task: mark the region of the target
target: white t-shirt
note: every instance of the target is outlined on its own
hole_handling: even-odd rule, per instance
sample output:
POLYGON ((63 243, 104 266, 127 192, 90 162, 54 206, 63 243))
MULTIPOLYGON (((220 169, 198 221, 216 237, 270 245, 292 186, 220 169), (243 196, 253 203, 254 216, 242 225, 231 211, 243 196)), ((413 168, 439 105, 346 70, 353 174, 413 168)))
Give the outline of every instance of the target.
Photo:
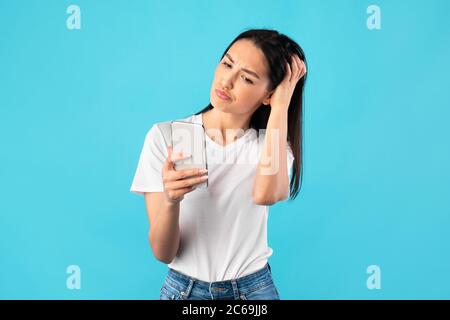
MULTIPOLYGON (((241 277, 252 273, 264 267, 273 250, 267 244, 267 233, 268 207, 254 204, 252 198, 253 183, 265 136, 261 130, 259 140, 255 129, 248 129, 240 138, 224 146, 214 141, 206 134, 206 150, 208 165, 208 187, 204 189, 200 188, 186 194, 180 204, 179 224, 181 240, 178 254, 168 266, 173 269, 197 279, 208 282, 224 281, 241 277)), ((141 195, 145 192, 163 192, 162 167, 167 157, 167 145, 161 130, 156 122, 147 133, 130 191, 141 195)), ((202 114, 189 116, 178 120, 203 124, 202 114)), ((292 151, 288 143, 287 153, 288 171, 290 177, 293 160, 292 151)))

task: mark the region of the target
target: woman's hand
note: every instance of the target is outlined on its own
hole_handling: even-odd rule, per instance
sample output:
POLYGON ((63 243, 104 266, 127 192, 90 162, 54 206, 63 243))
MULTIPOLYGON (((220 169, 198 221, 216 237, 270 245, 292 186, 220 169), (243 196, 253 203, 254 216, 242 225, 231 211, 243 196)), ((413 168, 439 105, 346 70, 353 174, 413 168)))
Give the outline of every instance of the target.
POLYGON ((304 62, 300 58, 296 53, 292 57, 291 65, 287 61, 286 64, 287 71, 285 77, 282 81, 276 88, 270 99, 270 105, 272 109, 276 109, 287 110, 289 107, 290 101, 296 85, 299 80, 306 74, 306 67, 304 62))
POLYGON ((168 146, 168 156, 163 166, 162 172, 164 188, 164 192, 168 201, 174 204, 179 202, 184 199, 184 194, 188 193, 194 190, 193 186, 205 182, 208 176, 203 174, 208 171, 202 171, 202 169, 188 169, 179 171, 175 170, 173 162, 190 157, 190 155, 181 155, 176 157, 172 156, 172 146, 168 146))

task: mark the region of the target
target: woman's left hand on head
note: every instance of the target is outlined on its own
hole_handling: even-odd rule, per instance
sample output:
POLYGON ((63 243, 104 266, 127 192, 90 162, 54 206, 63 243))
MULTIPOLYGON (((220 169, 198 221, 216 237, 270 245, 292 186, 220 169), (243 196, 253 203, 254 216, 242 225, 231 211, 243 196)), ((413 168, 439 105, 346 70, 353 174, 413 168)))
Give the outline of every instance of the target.
POLYGON ((270 99, 270 105, 272 109, 277 109, 288 110, 291 98, 297 83, 306 73, 306 67, 304 61, 300 59, 299 55, 293 54, 291 63, 286 62, 286 67, 287 71, 285 76, 281 83, 277 86, 275 90, 270 99))

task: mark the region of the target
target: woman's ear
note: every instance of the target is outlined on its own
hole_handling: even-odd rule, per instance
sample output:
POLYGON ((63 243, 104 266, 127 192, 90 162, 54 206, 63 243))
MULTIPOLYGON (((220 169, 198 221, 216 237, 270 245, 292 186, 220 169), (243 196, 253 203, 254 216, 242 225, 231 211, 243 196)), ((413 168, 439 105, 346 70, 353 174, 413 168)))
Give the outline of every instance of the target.
POLYGON ((264 105, 268 105, 270 104, 270 100, 272 95, 274 92, 274 90, 273 90, 269 92, 263 100, 262 102, 264 105))

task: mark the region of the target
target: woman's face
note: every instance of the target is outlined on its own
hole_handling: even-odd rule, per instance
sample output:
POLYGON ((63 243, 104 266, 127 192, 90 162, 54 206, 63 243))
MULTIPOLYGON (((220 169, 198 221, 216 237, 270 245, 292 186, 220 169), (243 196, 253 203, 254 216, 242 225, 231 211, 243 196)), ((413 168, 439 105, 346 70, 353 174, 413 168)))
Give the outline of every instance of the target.
POLYGON ((266 91, 269 85, 268 70, 267 62, 263 53, 260 49, 255 46, 251 40, 242 39, 235 42, 229 49, 218 65, 216 69, 210 93, 210 101, 213 106, 223 112, 239 114, 253 113, 262 103, 268 104, 270 100, 269 97, 271 92, 266 91), (222 95, 216 92, 222 90, 222 95))

